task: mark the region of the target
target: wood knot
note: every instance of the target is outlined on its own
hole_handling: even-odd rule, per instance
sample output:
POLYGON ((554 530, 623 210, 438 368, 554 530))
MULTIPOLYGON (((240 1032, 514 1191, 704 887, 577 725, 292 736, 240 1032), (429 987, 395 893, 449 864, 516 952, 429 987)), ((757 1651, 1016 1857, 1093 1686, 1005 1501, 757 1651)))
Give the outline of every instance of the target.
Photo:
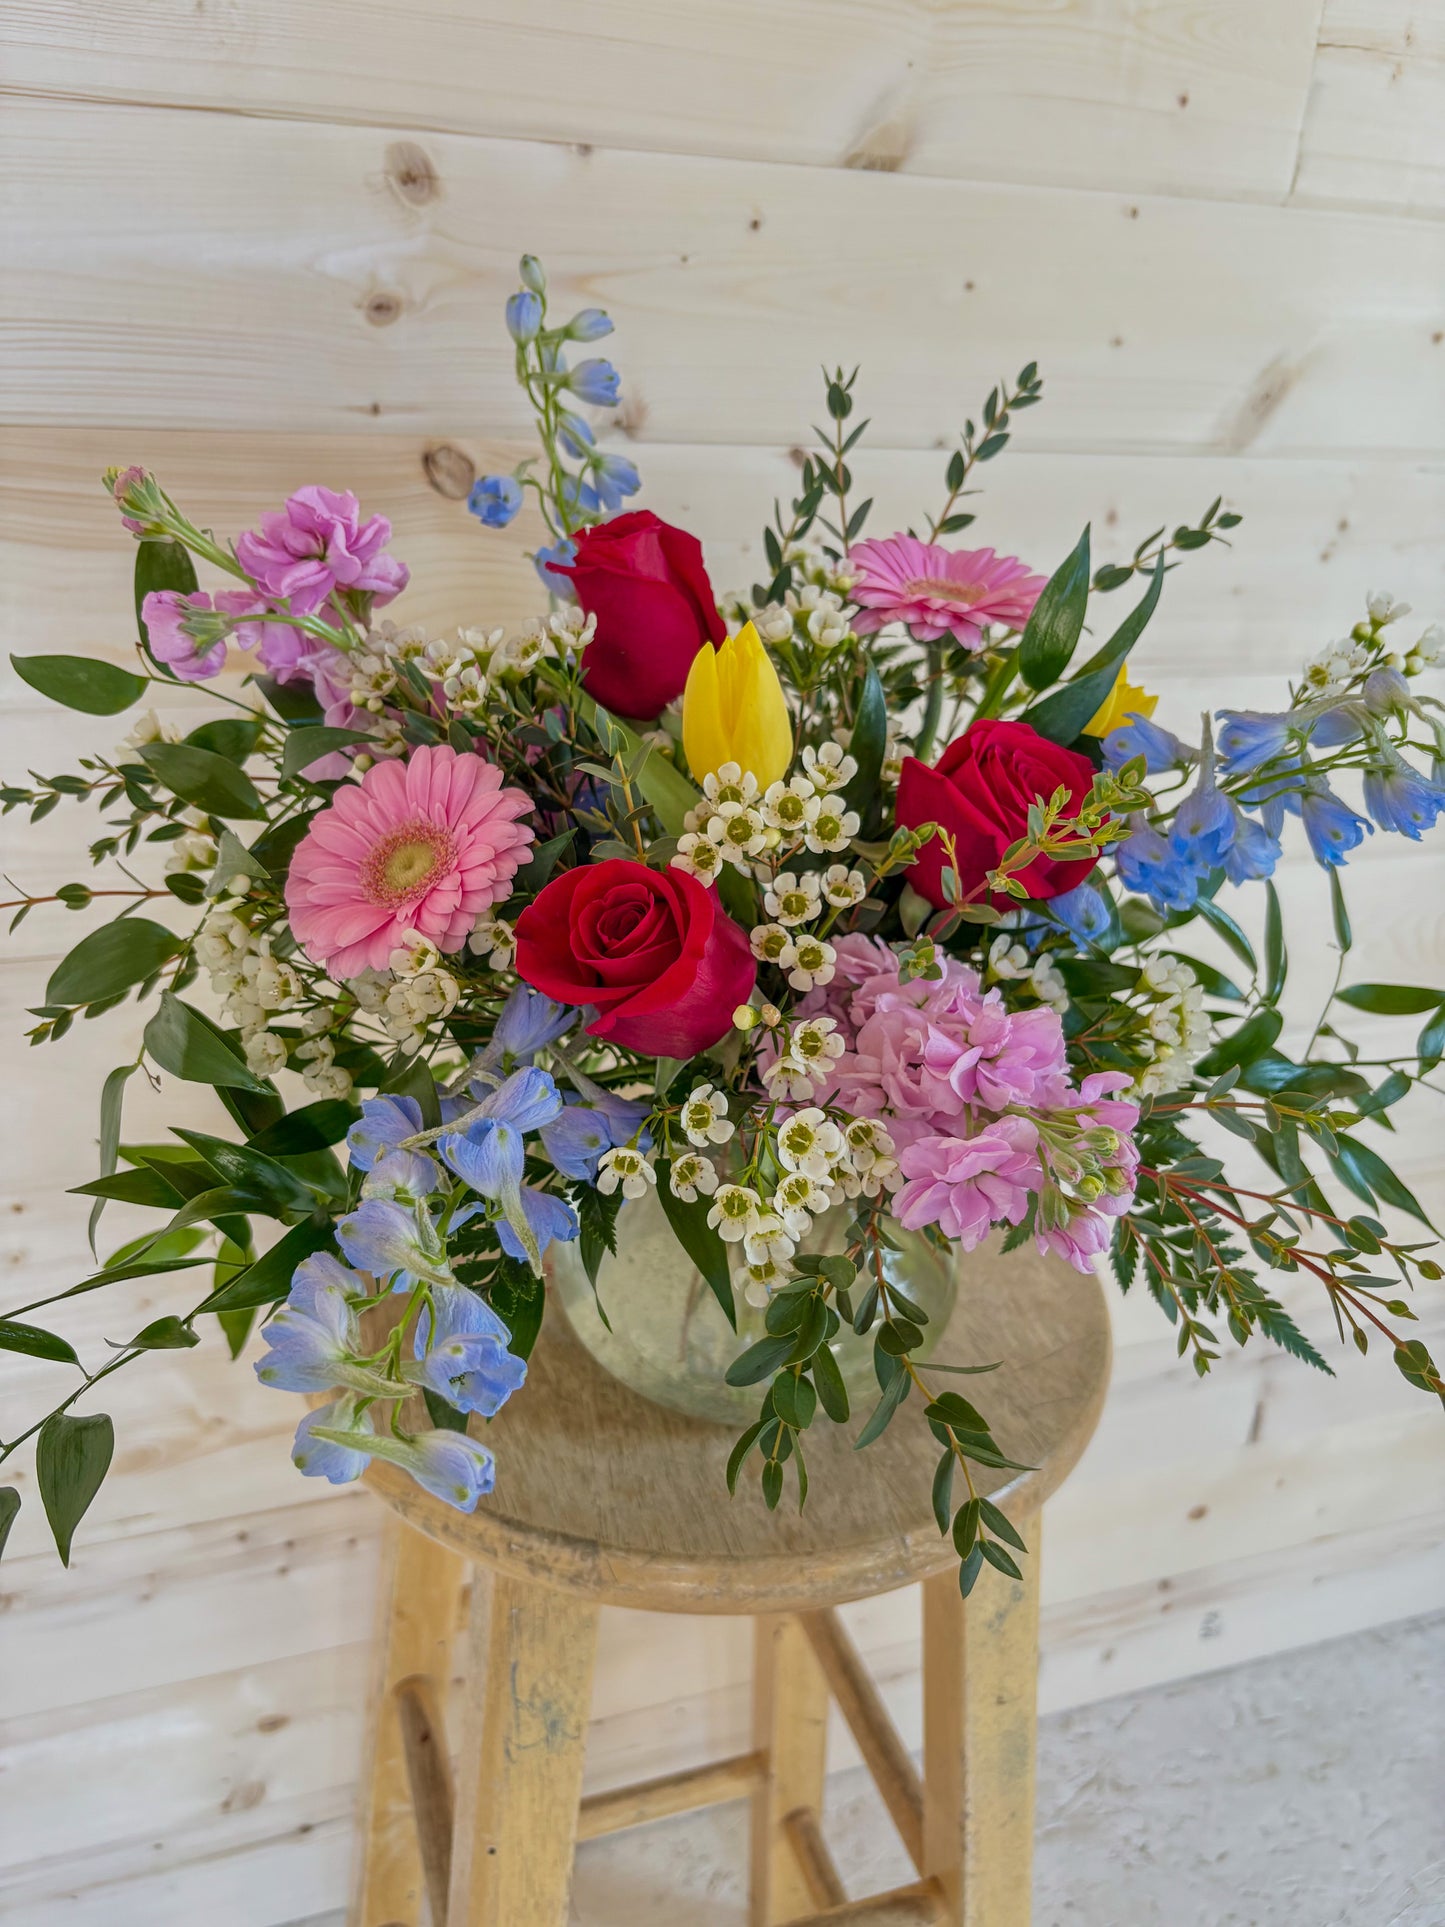
POLYGON ((402 296, 395 291, 375 290, 366 297, 362 304, 362 312, 367 322, 376 327, 385 327, 392 324, 401 317, 405 306, 402 296))
POLYGON ((401 199, 409 205, 422 206, 441 196, 440 179, 428 154, 417 144, 406 140, 390 143, 386 150, 386 175, 388 182, 401 199))
POLYGON ((449 442, 426 447, 422 456, 422 465, 427 481, 436 492, 450 500, 464 500, 469 495, 476 478, 475 464, 462 450, 449 442))

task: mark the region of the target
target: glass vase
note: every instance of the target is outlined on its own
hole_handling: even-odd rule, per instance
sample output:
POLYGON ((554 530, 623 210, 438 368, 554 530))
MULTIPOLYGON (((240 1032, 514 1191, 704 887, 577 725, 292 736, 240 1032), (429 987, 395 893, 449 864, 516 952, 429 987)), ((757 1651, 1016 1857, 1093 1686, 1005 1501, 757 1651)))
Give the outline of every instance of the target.
MULTIPOLYGON (((579 1341, 604 1369, 643 1396, 692 1417, 742 1426, 757 1417, 763 1386, 729 1387, 724 1376, 732 1361, 765 1334, 764 1309, 749 1305, 742 1296, 746 1278, 740 1246, 730 1246, 738 1328, 734 1332, 715 1296, 675 1238, 654 1191, 625 1203, 617 1219, 617 1254, 603 1256, 594 1293, 575 1242, 550 1246, 547 1270, 553 1297, 579 1341)), ((924 1345, 912 1355, 921 1362, 948 1324, 957 1288, 957 1253, 939 1251, 919 1235, 889 1227, 900 1248, 885 1251, 884 1276, 927 1315, 924 1345)), ((831 1344, 854 1409, 868 1409, 877 1397, 872 1333, 859 1337, 845 1322, 831 1344)), ((851 1211, 845 1206, 821 1217, 804 1243, 804 1249, 821 1254, 840 1252, 851 1211)))

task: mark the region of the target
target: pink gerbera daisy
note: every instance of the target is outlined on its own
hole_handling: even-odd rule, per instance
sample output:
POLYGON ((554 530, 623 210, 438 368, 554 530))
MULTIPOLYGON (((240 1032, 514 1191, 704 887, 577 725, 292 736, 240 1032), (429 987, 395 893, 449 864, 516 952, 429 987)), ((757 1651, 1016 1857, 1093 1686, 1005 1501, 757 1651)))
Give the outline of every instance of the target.
POLYGON ((984 625, 998 623, 1012 629, 1023 628, 1047 579, 1033 574, 1016 557, 999 557, 993 549, 951 551, 904 533, 864 542, 851 549, 848 562, 858 577, 851 596, 861 611, 853 625, 859 635, 872 634, 890 622, 904 623, 919 640, 934 640, 950 632, 964 648, 980 647, 984 625))
POLYGON ((405 763, 386 759, 371 766, 358 786, 344 787, 313 820, 290 865, 285 894, 292 930, 305 953, 338 980, 384 966, 407 932, 415 931, 446 953, 459 950, 481 913, 508 895, 512 879, 534 837, 532 829, 515 821, 533 806, 524 791, 502 787, 502 771, 479 756, 443 746, 416 748, 405 763))

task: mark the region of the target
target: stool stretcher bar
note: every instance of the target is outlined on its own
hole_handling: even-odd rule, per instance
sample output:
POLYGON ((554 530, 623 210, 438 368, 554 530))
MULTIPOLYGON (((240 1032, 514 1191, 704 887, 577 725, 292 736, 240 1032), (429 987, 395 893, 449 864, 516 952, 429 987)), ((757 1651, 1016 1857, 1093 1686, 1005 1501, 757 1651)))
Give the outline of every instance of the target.
POLYGON ((580 1804, 577 1840, 585 1841, 644 1824, 671 1815, 733 1800, 752 1792, 766 1773, 766 1757, 760 1752, 754 1752, 587 1797, 580 1804))
POLYGON ((905 1887, 868 1899, 848 1903, 792 1922, 790 1927, 943 1927, 947 1920, 946 1901, 941 1888, 932 1880, 905 1887))

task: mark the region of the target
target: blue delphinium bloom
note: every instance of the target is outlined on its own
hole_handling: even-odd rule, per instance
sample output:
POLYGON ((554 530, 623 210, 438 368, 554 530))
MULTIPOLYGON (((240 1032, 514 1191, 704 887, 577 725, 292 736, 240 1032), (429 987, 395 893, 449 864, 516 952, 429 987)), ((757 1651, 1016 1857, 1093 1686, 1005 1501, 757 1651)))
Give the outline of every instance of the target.
POLYGON ((1413 704, 1408 683, 1400 668, 1384 665, 1371 672, 1361 689, 1361 699, 1370 714, 1379 717, 1411 708, 1413 704))
POLYGON ((519 1251, 540 1271, 540 1246, 524 1206, 521 1183, 525 1164, 525 1137, 552 1122, 563 1106, 553 1078, 533 1065, 515 1071, 504 1083, 481 1101, 478 1114, 471 1117, 462 1130, 440 1139, 439 1148, 448 1165, 480 1196, 499 1202, 505 1222, 511 1227, 519 1251))
POLYGON ((573 1102, 568 1104, 557 1118, 543 1128, 540 1134, 544 1148, 558 1170, 567 1177, 588 1182, 595 1181, 601 1156, 614 1147, 609 1121, 601 1112, 589 1106, 573 1102))
POLYGON ((575 592, 570 577, 558 573, 558 565, 569 566, 575 562, 577 553, 576 543, 569 538, 564 538, 552 545, 538 548, 533 557, 534 566, 543 586, 553 595, 565 601, 575 601, 575 592))
POLYGON ((505 1323, 476 1293, 461 1287, 440 1287, 433 1290, 431 1309, 422 1308, 414 1336, 415 1367, 407 1370, 409 1380, 427 1386, 460 1411, 492 1417, 526 1378, 526 1362, 509 1351, 510 1333, 505 1323))
POLYGON ((1271 876, 1282 855, 1282 846, 1277 836, 1271 835, 1264 825, 1240 812, 1236 812, 1235 835, 1223 858, 1226 877, 1234 885, 1271 876))
POLYGON ((1046 909, 1081 942, 1091 942, 1107 933, 1112 921, 1109 903, 1098 889, 1087 881, 1072 890, 1048 900, 1046 909))
POLYGON ((521 509, 523 502, 523 488, 516 479, 507 475, 488 475, 481 478, 474 484, 467 498, 467 508, 487 527, 499 529, 509 526, 521 509))
POLYGON ((1360 735, 1364 726, 1361 706, 1357 703, 1343 702, 1322 709, 1310 721, 1308 731, 1311 745, 1316 748, 1333 748, 1352 741, 1360 735))
POLYGON ((445 1251, 430 1216, 420 1207, 407 1207, 392 1199, 370 1198, 336 1224, 336 1239, 347 1259, 360 1270, 369 1273, 381 1281, 392 1280, 392 1289, 405 1289, 419 1279, 434 1284, 453 1283, 445 1251))
POLYGON ((606 312, 597 308, 587 308, 575 315, 567 325, 566 334, 573 340, 589 342, 602 338, 613 332, 614 325, 606 312))
POLYGON ((448 1430, 432 1430, 405 1441, 385 1441, 387 1449, 376 1453, 403 1467, 417 1483, 443 1501, 466 1514, 474 1511, 479 1499, 492 1491, 495 1484, 495 1458, 486 1446, 464 1433, 448 1430))
POLYGON ((1200 872, 1193 862, 1179 853, 1170 840, 1136 818, 1133 834, 1114 849, 1117 874, 1128 890, 1148 896, 1158 909, 1165 911, 1191 909, 1197 900, 1200 872))
POLYGON ((1286 748, 1296 721, 1289 713, 1222 710, 1215 713, 1220 724, 1217 741, 1221 766, 1231 774, 1254 769, 1278 755, 1286 748))
POLYGON ((389 1197, 418 1202, 424 1201, 440 1188, 441 1178, 439 1167, 434 1159, 420 1151, 395 1149, 386 1152, 373 1166, 362 1186, 362 1198, 389 1197))
POLYGON ((591 470, 596 493, 603 507, 610 512, 619 508, 624 499, 638 493, 642 486, 640 474, 634 463, 624 456, 604 453, 594 459, 591 470))
POLYGON ((363 1100, 362 1117, 350 1127, 346 1139, 351 1165, 363 1171, 370 1171, 377 1159, 423 1129, 424 1121, 419 1103, 414 1099, 402 1096, 380 1096, 363 1100))
POLYGON ((538 293, 525 288, 509 297, 505 309, 506 326, 514 341, 523 345, 532 342, 540 331, 543 317, 543 305, 538 293))
POLYGON ((1239 813, 1229 798, 1216 788, 1211 759, 1207 750, 1196 786, 1177 808, 1169 834, 1169 841, 1176 854, 1188 861, 1200 872, 1206 872, 1222 863, 1236 836, 1239 813))
POLYGON ((1363 792, 1366 809, 1381 829, 1419 840, 1445 810, 1445 787, 1417 772, 1395 754, 1383 768, 1370 769, 1364 776, 1363 792))
POLYGON ((334 1484, 350 1483, 360 1477, 366 1466, 372 1440, 371 1418, 368 1412, 356 1413, 354 1400, 348 1396, 308 1413, 297 1426, 292 1451, 293 1462, 304 1475, 324 1478, 334 1484), (357 1442, 354 1446, 337 1439, 317 1438, 315 1434, 318 1428, 326 1431, 354 1436, 357 1442))
POLYGON ((321 1252, 308 1257, 296 1268, 287 1300, 265 1325, 264 1334, 270 1348, 255 1364, 256 1377, 270 1388, 299 1393, 327 1390, 340 1383, 359 1383, 359 1389, 377 1391, 376 1374, 355 1372, 352 1362, 359 1345, 359 1327, 349 1296, 366 1294, 366 1281, 341 1265, 331 1253, 321 1252))
POLYGON ((567 472, 562 472, 557 491, 559 500, 573 517, 595 514, 600 505, 600 497, 597 490, 590 484, 567 472))
POLYGON ((525 984, 518 984, 509 995, 494 1026, 491 1039, 483 1055, 481 1068, 500 1068, 508 1072, 521 1065, 530 1064, 537 1051, 557 1040, 572 1026, 577 1014, 573 1008, 561 1005, 525 984))
MULTIPOLYGON (((579 1226, 576 1215, 564 1201, 553 1194, 530 1187, 522 1187, 520 1194, 520 1202, 530 1236, 536 1244, 539 1256, 551 1242, 570 1242, 578 1236, 579 1226)), ((502 1250, 517 1261, 530 1261, 531 1255, 525 1248, 510 1219, 505 1217, 497 1221, 496 1230, 502 1250)))
POLYGON ((1139 715, 1130 715, 1125 722, 1105 736, 1102 747, 1105 764, 1115 774, 1126 763, 1141 755, 1145 758, 1147 773, 1157 774, 1182 765, 1193 759, 1195 752, 1170 731, 1139 715))
POLYGON ((574 412, 564 410, 559 413, 558 437, 565 451, 575 459, 580 461, 588 459, 595 444, 595 436, 589 424, 574 412))
POLYGON ((614 366, 605 358, 587 358, 566 371, 566 386, 583 402, 600 407, 614 407, 620 399, 620 376, 614 366))
POLYGON ((1357 847, 1374 826, 1337 797, 1322 779, 1314 779, 1299 798, 1299 809, 1310 845, 1317 862, 1326 867, 1340 867, 1345 863, 1347 852, 1357 847))

